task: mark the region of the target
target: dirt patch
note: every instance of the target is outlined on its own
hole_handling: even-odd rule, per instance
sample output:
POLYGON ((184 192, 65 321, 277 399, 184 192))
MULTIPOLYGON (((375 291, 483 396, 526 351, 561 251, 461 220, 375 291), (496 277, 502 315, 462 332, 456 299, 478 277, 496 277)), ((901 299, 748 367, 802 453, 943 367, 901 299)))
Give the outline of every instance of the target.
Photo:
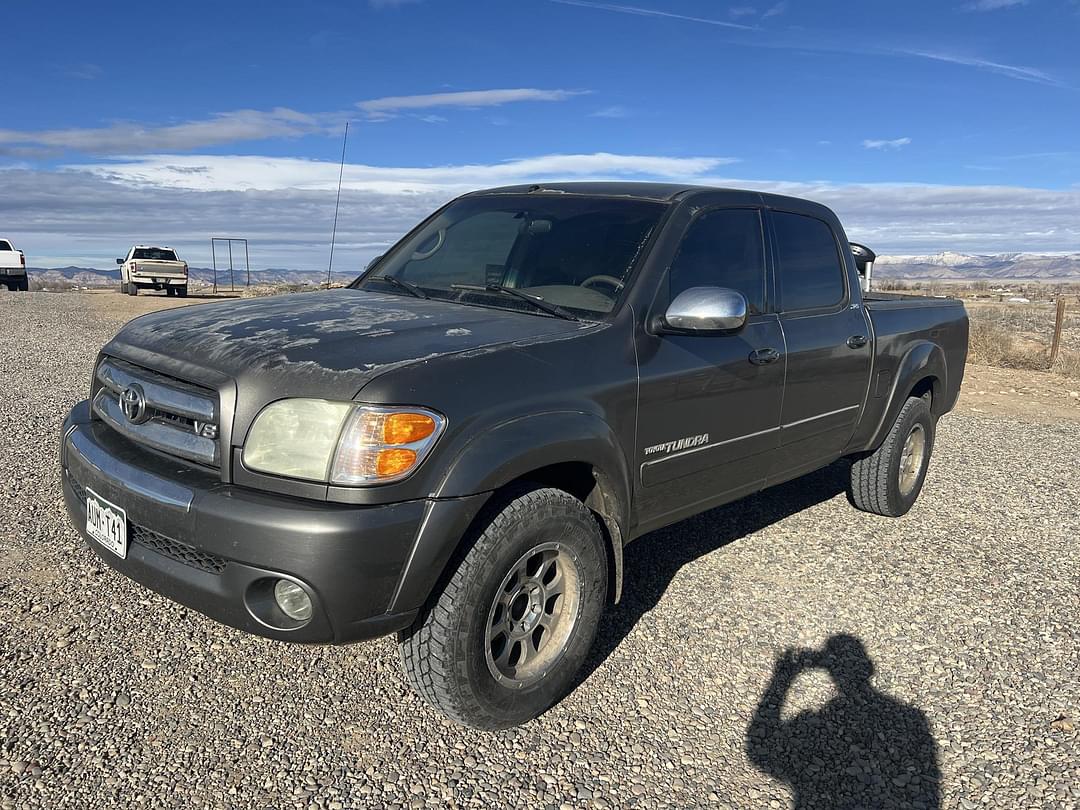
POLYGON ((990 416, 1016 418, 1043 424, 1054 424, 1063 421, 1080 422, 1080 380, 1046 372, 968 364, 961 394, 957 407, 957 411, 990 416))
POLYGON ((241 294, 193 294, 186 298, 170 297, 163 293, 144 293, 137 296, 122 295, 112 290, 94 290, 78 293, 99 316, 106 320, 124 322, 140 315, 161 310, 237 298, 241 294))

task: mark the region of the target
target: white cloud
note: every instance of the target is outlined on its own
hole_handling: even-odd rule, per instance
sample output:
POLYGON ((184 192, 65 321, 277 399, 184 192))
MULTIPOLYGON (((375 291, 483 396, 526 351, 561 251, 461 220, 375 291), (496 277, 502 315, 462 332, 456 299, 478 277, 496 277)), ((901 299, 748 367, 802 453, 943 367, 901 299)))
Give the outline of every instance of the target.
POLYGON ((394 8, 419 2, 421 0, 368 0, 369 5, 375 9, 394 8))
POLYGON ((500 106, 511 103, 526 102, 555 102, 564 101, 574 96, 586 94, 590 91, 555 89, 515 88, 452 92, 417 95, 385 97, 358 102, 356 106, 362 111, 375 118, 391 116, 405 110, 412 110, 453 107, 475 108, 500 106))
POLYGON ((621 105, 614 105, 602 108, 591 113, 589 117, 618 119, 630 117, 631 113, 629 109, 621 105))
MULTIPOLYGON (((600 155, 550 155, 502 163, 430 168, 347 166, 334 267, 358 270, 431 210, 465 190, 498 184, 563 179, 650 179, 744 188, 816 199, 834 208, 852 237, 890 255, 932 253, 947 249, 963 252, 1080 251, 1080 188, 1057 190, 987 185, 850 184, 744 179, 723 175, 725 159, 600 155)), ((251 239, 252 266, 325 269, 336 182, 336 164, 252 157, 160 156, 135 160, 111 168, 44 170, 11 167, 3 171, 0 219, 34 266, 56 266, 72 263, 106 268, 135 238, 175 245, 194 266, 209 266, 209 235, 226 232, 251 239)))
POLYGON ((327 125, 324 117, 306 114, 287 108, 276 108, 269 111, 241 110, 217 114, 208 119, 156 127, 126 122, 98 128, 75 128, 35 131, 0 129, 0 154, 39 155, 70 150, 99 155, 164 151, 179 151, 236 142, 285 137, 290 138, 323 131, 327 125))
POLYGON ((82 63, 69 68, 64 72, 70 77, 85 80, 95 80, 104 76, 104 71, 99 65, 92 63, 82 63))
MULTIPOLYGON (((736 162, 732 157, 675 157, 596 153, 588 154, 554 154, 493 163, 421 167, 384 167, 346 163, 342 176, 343 189, 390 194, 457 193, 477 187, 533 182, 538 180, 677 177, 688 179, 736 162)), ((333 190, 337 187, 339 164, 305 159, 249 156, 177 155, 148 155, 121 162, 67 166, 67 170, 90 174, 112 181, 143 186, 153 186, 202 191, 246 191, 333 190)))
MULTIPOLYGON (((103 127, 86 127, 46 130, 0 129, 0 154, 16 157, 42 157, 70 151, 99 156, 126 155, 162 152, 180 152, 227 144, 275 138, 296 138, 313 134, 337 135, 342 123, 356 112, 307 113, 279 106, 269 111, 245 109, 219 113, 204 119, 164 125, 152 125, 136 122, 116 122, 103 127)), ((355 105, 372 121, 386 120, 402 112, 451 107, 466 108, 495 107, 518 102, 558 102, 591 92, 586 90, 514 88, 388 97, 360 101, 355 105)), ((446 119, 432 115, 419 117, 429 123, 438 123, 446 119)))
POLYGON ((899 149, 910 144, 912 141, 910 137, 904 137, 889 140, 877 139, 869 139, 863 140, 862 145, 865 149, 888 150, 892 150, 899 149))
POLYGON ((728 14, 733 18, 738 18, 757 15, 757 11, 754 7, 746 6, 737 6, 729 9, 728 14))
POLYGON ((1028 4, 1028 0, 974 0, 965 5, 964 8, 971 11, 991 11, 1028 4))
POLYGON ((1065 86, 1059 79, 1044 71, 1032 67, 1011 65, 966 55, 918 50, 909 50, 897 49, 895 53, 941 62, 975 68, 981 70, 996 73, 1013 79, 1055 86, 1065 86))
POLYGON ((550 2, 567 5, 638 16, 667 18, 705 24, 720 27, 744 30, 753 30, 751 26, 716 19, 691 16, 644 8, 583 0, 550 0, 550 2))
MULTIPOLYGON (((920 48, 861 46, 825 33, 808 31, 776 33, 765 28, 667 12, 586 0, 548 0, 558 4, 640 16, 662 17, 715 26, 755 31, 757 37, 739 39, 738 44, 748 47, 832 53, 859 54, 878 57, 887 56, 912 57, 963 66, 994 73, 1016 80, 1066 87, 1060 79, 1042 70, 1026 66, 1007 64, 975 56, 943 52, 929 51, 920 48)), ((762 20, 783 14, 789 7, 788 0, 782 0, 762 13, 762 20)), ((1008 2, 1008 0, 986 0, 986 2, 1008 2)))

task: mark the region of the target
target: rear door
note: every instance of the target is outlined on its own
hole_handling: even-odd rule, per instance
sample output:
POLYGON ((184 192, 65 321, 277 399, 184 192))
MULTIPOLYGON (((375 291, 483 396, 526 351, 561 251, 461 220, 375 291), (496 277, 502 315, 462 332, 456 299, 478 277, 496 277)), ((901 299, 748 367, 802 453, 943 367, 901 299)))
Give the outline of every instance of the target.
POLYGON ((809 214, 772 209, 769 214, 774 251, 780 323, 785 337, 787 358, 786 380, 780 430, 780 453, 769 483, 793 477, 838 459, 854 431, 865 399, 872 357, 871 335, 858 293, 850 289, 852 282, 841 253, 842 244, 830 223, 809 214))
POLYGON ((698 213, 687 226, 652 308, 657 315, 683 290, 702 286, 729 287, 745 294, 751 310, 746 326, 737 333, 714 335, 642 335, 637 346, 640 378, 637 455, 638 477, 638 514, 645 530, 761 488, 777 450, 784 373, 783 340, 777 316, 769 311, 762 216, 759 207, 711 208, 698 213), (755 351, 776 350, 772 363, 754 363, 755 351))

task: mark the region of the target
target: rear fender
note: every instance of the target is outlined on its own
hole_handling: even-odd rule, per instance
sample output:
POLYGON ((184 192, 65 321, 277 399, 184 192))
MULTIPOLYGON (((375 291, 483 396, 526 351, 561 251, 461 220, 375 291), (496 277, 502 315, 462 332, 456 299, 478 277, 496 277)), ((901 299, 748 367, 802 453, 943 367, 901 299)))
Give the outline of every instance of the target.
POLYGON ((933 378, 934 415, 941 414, 942 398, 947 388, 947 368, 944 353, 939 345, 926 341, 917 341, 906 353, 898 366, 889 398, 889 403, 875 429, 873 437, 869 443, 869 449, 875 449, 881 445, 895 421, 909 394, 922 379, 933 378))

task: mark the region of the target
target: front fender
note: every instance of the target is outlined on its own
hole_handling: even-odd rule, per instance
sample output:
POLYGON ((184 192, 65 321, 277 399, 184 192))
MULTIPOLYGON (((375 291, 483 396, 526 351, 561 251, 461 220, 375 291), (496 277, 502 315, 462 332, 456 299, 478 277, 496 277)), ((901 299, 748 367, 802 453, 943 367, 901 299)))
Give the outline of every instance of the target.
POLYGON ((479 434, 468 443, 452 463, 437 492, 436 497, 458 497, 494 490, 535 470, 555 464, 571 462, 587 462, 609 479, 621 504, 627 505, 630 482, 629 468, 614 431, 601 418, 584 412, 560 411, 539 414, 510 420, 479 434))
POLYGON ((621 547, 628 523, 631 481, 628 466, 616 436, 604 420, 584 412, 564 411, 545 413, 514 419, 477 433, 450 464, 415 540, 390 610, 398 611, 418 607, 429 597, 470 523, 493 491, 542 468, 561 463, 584 462, 592 466, 600 494, 589 504, 606 516, 614 556, 616 598, 621 588, 621 547))
POLYGON ((929 341, 918 341, 910 347, 901 360, 894 376, 887 406, 880 419, 868 444, 868 449, 875 449, 881 445, 893 425, 909 394, 916 385, 925 378, 935 379, 933 390, 936 412, 943 392, 947 390, 947 367, 944 353, 940 346, 929 341))

